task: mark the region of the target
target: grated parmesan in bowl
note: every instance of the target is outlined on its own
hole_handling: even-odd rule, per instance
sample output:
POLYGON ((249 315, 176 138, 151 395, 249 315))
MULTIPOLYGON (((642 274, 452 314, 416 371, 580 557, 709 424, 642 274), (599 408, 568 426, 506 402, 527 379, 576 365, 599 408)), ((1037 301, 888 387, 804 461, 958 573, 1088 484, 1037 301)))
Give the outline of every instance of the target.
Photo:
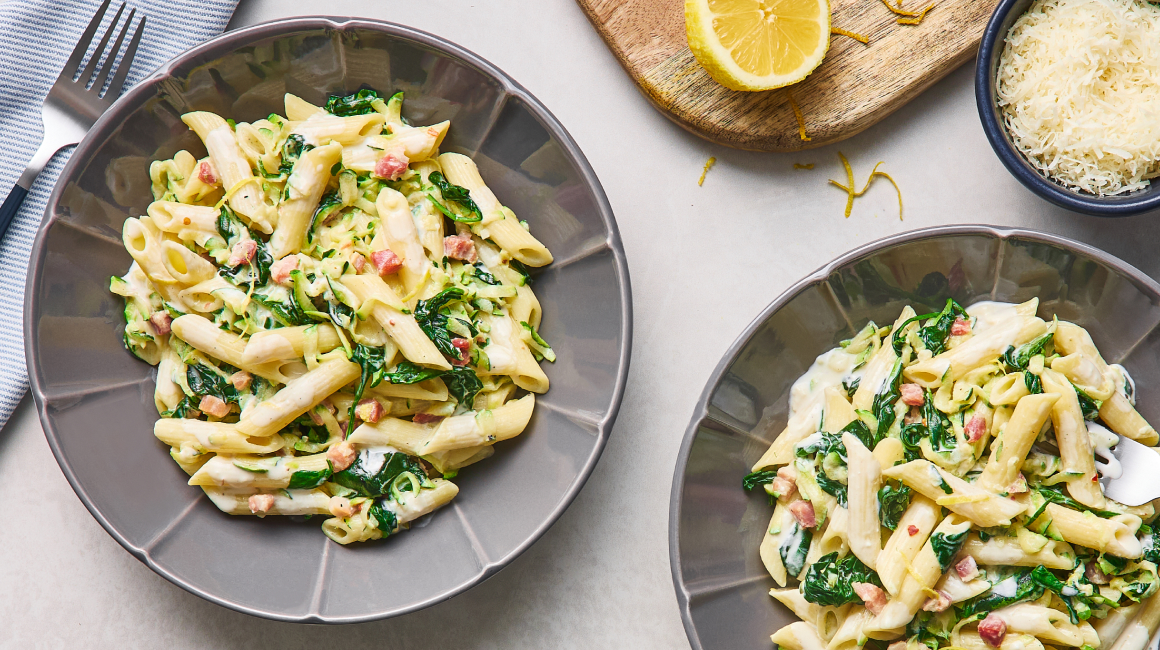
POLYGON ((1160 175, 1160 8, 1138 0, 1036 0, 1009 30, 998 66, 996 95, 1004 124, 1016 149, 1041 172, 1066 187, 1101 196, 1117 195, 1148 187, 1150 179, 1160 175))

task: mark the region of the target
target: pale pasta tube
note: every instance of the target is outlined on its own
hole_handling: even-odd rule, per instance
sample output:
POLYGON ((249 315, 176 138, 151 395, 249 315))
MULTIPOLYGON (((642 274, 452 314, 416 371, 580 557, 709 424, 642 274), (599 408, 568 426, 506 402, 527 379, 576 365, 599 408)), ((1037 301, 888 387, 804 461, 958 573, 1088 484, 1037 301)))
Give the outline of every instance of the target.
MULTIPOLYGON (((1043 643, 1033 636, 1025 634, 1016 634, 1012 633, 1005 636, 1000 644, 998 650, 1045 650, 1043 643)), ((964 650, 996 650, 992 646, 985 642, 977 632, 961 632, 955 645, 964 650)))
MULTIPOLYGON (((938 581, 944 571, 929 538, 912 562, 905 576, 898 594, 889 600, 879 614, 864 627, 865 634, 873 638, 879 638, 889 631, 905 626, 915 615, 928 597, 928 592, 938 581)), ((939 534, 949 536, 962 533, 970 529, 971 521, 963 517, 953 514, 942 521, 936 528, 932 536, 939 534)))
POLYGON ((177 418, 163 418, 154 423, 154 436, 171 447, 191 446, 202 453, 207 451, 232 454, 262 454, 275 452, 283 447, 283 441, 281 437, 273 435, 251 437, 239 431, 236 424, 177 418))
POLYGON ((243 347, 241 361, 252 366, 277 361, 300 359, 304 356, 308 341, 311 337, 315 338, 314 345, 318 353, 323 354, 341 346, 341 340, 332 324, 325 323, 280 328, 253 333, 243 347))
MULTIPOLYGON (((414 400, 423 400, 435 402, 442 402, 448 400, 448 391, 444 382, 439 377, 414 384, 393 384, 386 380, 379 384, 368 389, 368 394, 392 398, 398 398, 414 400)), ((502 402, 494 406, 499 406, 502 402)))
POLYGON ((456 472, 460 469, 491 457, 494 453, 494 446, 480 446, 478 447, 470 447, 429 454, 422 457, 433 465, 437 471, 446 475, 450 472, 456 472))
POLYGON ((239 335, 220 329, 205 317, 195 314, 186 314, 172 321, 171 327, 174 334, 194 348, 214 358, 277 383, 286 383, 290 381, 290 377, 282 371, 282 366, 276 362, 261 364, 248 364, 244 358, 245 341, 239 335))
POLYGON ((323 472, 329 468, 325 452, 308 456, 295 457, 291 456, 277 456, 271 457, 218 455, 210 459, 197 470, 190 478, 188 485, 271 489, 288 487, 295 472, 323 472))
MULTIPOLYGON (((1074 352, 1054 359, 1051 364, 1051 369, 1062 374, 1073 384, 1094 399, 1105 400, 1109 398, 1115 390, 1114 382, 1103 374, 1099 364, 1082 352, 1074 352)), ((1057 330, 1056 337, 1057 342, 1061 335, 1057 330)))
POLYGON ((401 149, 408 159, 413 162, 424 161, 436 155, 440 146, 448 131, 450 125, 450 121, 446 121, 424 127, 403 128, 383 138, 388 148, 401 149))
POLYGON ((293 121, 304 121, 316 114, 325 114, 324 109, 308 102, 295 95, 287 92, 284 96, 284 107, 287 119, 293 121))
POLYGON ((213 240, 222 240, 216 226, 220 210, 205 206, 190 205, 168 201, 155 201, 149 205, 147 212, 159 230, 175 236, 183 242, 190 243, 205 247, 213 240))
POLYGON ((191 286, 212 278, 216 277, 216 267, 211 263, 196 254, 185 246, 173 241, 165 241, 161 243, 162 260, 166 270, 179 286, 191 286))
POLYGON ((1099 410, 1100 419, 1114 432, 1132 439, 1147 446, 1155 446, 1160 440, 1160 436, 1157 432, 1138 412, 1123 394, 1117 391, 1108 399, 1104 401, 1099 410))
POLYGON ((343 358, 332 358, 290 382, 269 399, 261 402, 244 413, 237 425, 239 431, 250 436, 267 436, 277 432, 343 386, 358 378, 361 370, 359 365, 343 358))
POLYGON ((792 463, 794 459, 793 450, 795 446, 818 429, 822 412, 822 404, 816 404, 808 409, 803 409, 791 415, 786 425, 759 460, 752 466, 752 471, 756 471, 773 466, 792 463))
POLYGON ((979 565, 1010 566, 1020 566, 1033 567, 1041 565, 1049 569, 1070 570, 1074 568, 1076 563, 1076 555, 1069 543, 1050 539, 1040 550, 1030 554, 1023 549, 1016 537, 992 537, 984 542, 977 535, 971 534, 965 543, 962 550, 966 554, 972 556, 979 565))
POLYGON ((940 519, 939 509, 933 501, 920 494, 913 497, 912 501, 900 520, 896 529, 891 535, 879 556, 878 574, 888 594, 894 596, 898 594, 903 578, 907 572, 907 568, 913 560, 940 519), (912 525, 915 529, 915 534, 909 533, 912 525))
POLYGON ((179 355, 169 346, 167 345, 162 349, 157 373, 157 384, 154 392, 155 400, 155 405, 159 413, 169 411, 176 407, 185 396, 181 388, 174 380, 175 374, 186 374, 186 367, 179 355))
POLYGON ((517 386, 536 393, 545 393, 549 387, 549 380, 543 370, 535 360, 521 336, 522 326, 503 314, 484 315, 480 318, 489 326, 491 337, 483 349, 489 361, 489 368, 485 373, 492 375, 509 375, 517 386))
MULTIPOLYGON (((312 114, 304 120, 293 126, 291 133, 302 136, 304 143, 320 148, 331 143, 341 145, 351 145, 380 132, 384 122, 383 115, 377 112, 350 116, 338 116, 321 111, 312 114)), ((341 158, 342 152, 340 148, 335 154, 335 163, 341 158)))
POLYGON ((873 455, 856 436, 845 432, 842 437, 848 456, 848 501, 849 505, 848 534, 850 549, 864 564, 872 569, 876 568, 881 546, 881 539, 879 517, 879 507, 877 495, 882 483, 881 469, 873 455))
POLYGON ((1160 623, 1160 595, 1154 594, 1142 603, 1139 610, 1133 619, 1112 643, 1105 641, 1103 647, 1113 650, 1143 650, 1146 646, 1160 623))
POLYGON ((894 323, 891 329, 891 334, 887 336, 880 348, 872 354, 866 365, 858 388, 853 395, 852 402, 853 407, 858 410, 867 410, 871 409, 875 395, 879 393, 890 374, 898 358, 892 344, 892 338, 902 325, 916 315, 912 307, 906 306, 894 323))
POLYGON ((1134 515, 1119 515, 1111 519, 1105 519, 1088 512, 1083 513, 1049 502, 1044 513, 1037 521, 1048 521, 1064 540, 1071 544, 1093 549, 1120 557, 1132 559, 1142 556, 1142 545, 1135 535, 1141 524, 1140 518, 1134 515))
POLYGON ((376 207, 383 227, 381 231, 389 247, 403 262, 403 266, 399 271, 408 295, 416 293, 416 288, 424 282, 429 275, 430 264, 423 245, 420 240, 406 197, 391 188, 383 188, 376 199, 376 207))
POLYGON ((125 220, 122 233, 122 240, 126 249, 142 271, 150 280, 159 294, 168 301, 180 303, 177 298, 178 287, 172 286, 176 283, 165 267, 160 239, 140 219, 130 218, 125 220))
POLYGON ((441 421, 435 433, 422 449, 423 453, 427 454, 461 448, 484 445, 509 439, 522 433, 531 418, 535 402, 535 396, 530 394, 489 411, 474 412, 446 418, 441 421))
POLYGON ((956 381, 971 371, 995 360, 1010 346, 1017 346, 1030 341, 1046 332, 1047 326, 1043 320, 1033 316, 1020 316, 1007 319, 968 339, 959 345, 929 359, 917 362, 905 369, 904 375, 908 380, 927 388, 936 388, 944 381, 956 381))
POLYGON ((854 409, 843 390, 832 386, 825 389, 824 394, 825 403, 824 418, 824 429, 834 433, 840 431, 856 419, 857 415, 854 409))
POLYGON ((549 264, 554 259, 548 249, 525 229, 511 211, 502 206, 484 182, 474 161, 460 154, 448 153, 439 156, 438 160, 447 179, 452 183, 466 188, 483 215, 483 220, 477 224, 472 224, 472 231, 483 238, 490 239, 514 258, 529 266, 538 267, 549 264))
POLYGON ((1103 619, 1093 619, 1093 627, 1101 643, 1098 647, 1107 648, 1112 647, 1121 634, 1132 622, 1142 607, 1138 602, 1133 604, 1111 609, 1103 619))
POLYGON ((795 529, 795 520, 785 505, 779 501, 775 506, 774 513, 764 534, 759 549, 759 555, 767 571, 779 586, 784 587, 787 582, 787 571, 780 550, 782 545, 795 529))
POLYGON ((992 454, 978 482, 985 489, 998 492, 1004 491, 1018 478, 1020 469, 1035 440, 1052 412, 1052 408, 1061 396, 1057 393, 1044 393, 1033 395, 1029 395, 1019 400, 1011 418, 992 444, 992 454))
POLYGON ((390 446, 413 456, 424 454, 423 448, 435 433, 435 427, 392 417, 385 417, 374 423, 365 422, 357 427, 347 438, 350 443, 363 447, 377 447, 390 446))
POLYGON ((1029 394, 1023 372, 1006 374, 996 378, 990 383, 990 403, 996 406, 1014 406, 1021 399, 1029 394))
POLYGON ((233 131, 221 117, 209 112, 193 112, 182 115, 182 119, 202 139, 229 196, 228 202, 233 211, 247 219, 256 229, 268 234, 274 230, 270 220, 268 206, 263 202, 261 188, 254 176, 248 160, 238 144, 233 131))
POLYGON ((396 293, 378 276, 369 274, 353 275, 342 275, 342 283, 356 298, 365 310, 368 302, 372 302, 370 313, 397 344, 404 357, 415 363, 447 370, 451 368, 450 364, 431 341, 426 336, 412 315, 403 313, 404 306, 396 293))
POLYGON ((849 509, 842 507, 837 507, 831 513, 820 541, 819 552, 822 556, 836 552, 843 557, 850 550, 849 517, 849 509))
POLYGON ((800 621, 783 627, 771 636, 771 640, 780 647, 789 650, 823 650, 827 647, 812 624, 800 621))
POLYGON ((810 602, 805 599, 798 588, 785 588, 781 589, 771 589, 768 595, 784 605, 803 621, 816 622, 824 609, 822 606, 810 602))
POLYGON ((259 494, 273 496, 273 506, 260 515, 308 515, 329 514, 329 506, 330 496, 324 491, 317 489, 278 490, 264 493, 255 489, 233 488, 225 488, 209 486, 201 486, 204 492, 220 511, 233 515, 246 515, 257 514, 250 507, 250 497, 259 494))
POLYGON ((1101 509, 1105 508, 1105 498, 1096 477, 1096 469, 1091 441, 1077 395, 1067 379, 1060 373, 1053 370, 1045 370, 1041 377, 1044 391, 1060 394, 1060 398, 1052 407, 1051 416, 1062 464, 1063 471, 1078 474, 1071 480, 1067 481, 1067 488, 1070 495, 1082 504, 1092 508, 1101 509))
POLYGON ((969 483, 943 470, 926 460, 916 460, 883 470, 885 478, 900 480, 919 493, 958 514, 969 519, 981 527, 1008 526, 1013 518, 1022 513, 1025 508, 1022 504, 999 496, 980 487, 976 484, 969 483))
POLYGON ((1077 648, 1084 644, 1084 639, 1077 625, 1071 623, 1066 613, 1040 605, 1029 603, 1019 603, 996 610, 991 614, 1005 622, 1008 632, 1030 634, 1045 642, 1056 643, 1077 648))
POLYGON ((330 179, 332 166, 341 158, 341 147, 337 144, 329 144, 306 151, 295 164, 287 182, 287 199, 280 203, 278 209, 278 222, 270 239, 270 254, 276 260, 298 252, 304 247, 307 232, 311 226, 311 219, 330 179))

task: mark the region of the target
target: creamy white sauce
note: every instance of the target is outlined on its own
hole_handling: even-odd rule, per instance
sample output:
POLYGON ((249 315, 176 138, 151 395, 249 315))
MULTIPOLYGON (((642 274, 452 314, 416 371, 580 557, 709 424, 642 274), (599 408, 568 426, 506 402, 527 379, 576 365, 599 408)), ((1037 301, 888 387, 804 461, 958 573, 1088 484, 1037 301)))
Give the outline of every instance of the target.
POLYGON ((791 387, 789 403, 791 416, 824 404, 824 390, 832 386, 841 388, 844 378, 849 383, 862 376, 865 365, 855 370, 854 366, 857 360, 857 355, 851 354, 840 348, 835 348, 820 355, 805 373, 791 387))
POLYGON ((1116 390, 1128 400, 1131 405, 1135 406, 1136 385, 1133 378, 1123 366, 1119 364, 1109 364, 1108 367, 1116 378, 1116 390), (1130 390, 1130 395, 1126 389, 1126 385, 1130 390))
POLYGON ((1122 476, 1123 471, 1120 462, 1115 458, 1110 450, 1117 444, 1119 440, 1117 435, 1098 423, 1089 421, 1086 425, 1093 450, 1098 462, 1104 464, 1100 471, 1104 478, 1114 479, 1122 476))
POLYGON ((966 308, 968 315, 975 319, 971 333, 978 334, 1004 321, 1017 316, 1017 305, 1013 303, 992 301, 980 301, 966 308))
POLYGON ((991 590, 993 594, 1005 598, 1014 597, 1017 592, 1017 580, 1012 576, 992 586, 991 590))
POLYGON ((397 449, 391 446, 376 446, 364 448, 359 455, 361 462, 363 471, 369 474, 376 474, 381 469, 387 458, 391 454, 398 453, 397 449))

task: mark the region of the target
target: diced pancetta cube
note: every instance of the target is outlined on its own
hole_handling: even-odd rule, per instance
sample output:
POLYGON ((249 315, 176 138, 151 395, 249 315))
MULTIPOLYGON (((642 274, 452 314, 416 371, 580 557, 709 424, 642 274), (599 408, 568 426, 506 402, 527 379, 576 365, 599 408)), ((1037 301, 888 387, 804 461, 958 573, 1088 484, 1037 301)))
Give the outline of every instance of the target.
POLYGON ((435 423, 443 420, 445 416, 438 415, 420 412, 415 414, 412 419, 414 423, 421 424, 435 423))
POLYGON ((327 451, 327 458, 331 461, 334 472, 342 471, 350 467, 353 463, 357 456, 357 451, 350 442, 345 440, 333 446, 327 451))
POLYGON ((476 251, 474 243, 469 235, 452 235, 444 238, 444 252, 446 256, 452 259, 460 260, 474 263, 477 258, 476 251))
POLYGON ((1102 570, 1099 566, 1097 561, 1093 560, 1087 563, 1085 569, 1085 577, 1092 583, 1096 585, 1105 585, 1110 583, 1110 579, 1102 570))
POLYGON ((974 415, 969 419, 964 427, 964 431, 968 442, 976 442, 982 438, 986 431, 986 421, 981 415, 974 415))
POLYGON ((1000 618, 993 613, 991 613, 978 624, 978 633, 985 643, 994 648, 1000 647, 1006 635, 1007 629, 1006 623, 1000 618))
POLYGON ((924 404, 925 400, 924 393, 922 387, 916 384, 910 383, 900 384, 900 390, 903 403, 912 406, 920 406, 924 404))
POLYGON ((378 422, 381 418, 383 413, 382 405, 374 398, 365 398, 358 403, 355 410, 356 417, 365 422, 374 423, 378 422))
POLYGON ((400 152, 396 152, 387 154, 377 161, 374 174, 379 177, 391 180, 396 180, 407 170, 409 161, 406 155, 400 152))
POLYGON ((248 506, 253 513, 261 515, 270 511, 273 507, 275 503, 275 497, 270 494, 256 494, 250 496, 248 500, 248 506))
POLYGON ((885 593, 881 588, 871 583, 853 582, 851 586, 858 597, 862 599, 865 605, 866 609, 874 615, 878 615, 885 606, 887 601, 885 593))
POLYGON ((928 599, 923 606, 923 611, 934 612, 941 612, 949 608, 952 602, 950 596, 944 591, 936 591, 937 596, 928 599))
POLYGON ((329 510, 333 516, 343 518, 348 518, 354 515, 356 511, 347 498, 338 496, 332 496, 328 504, 329 510))
POLYGON ((803 528, 813 528, 817 526, 816 516, 813 505, 810 501, 798 500, 788 504, 788 509, 798 523, 803 528))
POLYGON ((349 258, 349 262, 356 272, 357 273, 362 272, 366 263, 366 258, 361 253, 353 252, 349 258))
POLYGON ((251 384, 252 380, 252 376, 249 372, 243 371, 239 371, 230 376, 229 381, 237 390, 242 391, 246 390, 251 384))
POLYGON ((371 257, 371 261, 380 276, 387 276, 395 273, 402 267, 403 262, 393 251, 389 250, 373 251, 371 257))
POLYGON ((152 314, 149 319, 156 335, 161 336, 168 335, 171 331, 171 323, 172 319, 166 311, 157 311, 152 314))
POLYGON ((210 185, 218 184, 219 180, 215 169, 213 166, 211 161, 205 160, 198 164, 198 179, 203 183, 210 185))
POLYGON ((289 284, 291 272, 298 269, 299 261, 297 255, 291 255, 283 258, 273 263, 270 268, 270 274, 272 279, 278 284, 285 285, 289 284))
POLYGON ((458 366, 466 366, 470 358, 469 354, 470 342, 468 339, 456 337, 451 340, 452 345, 459 351, 459 358, 452 360, 453 365, 458 366))
POLYGON ((215 396, 211 395, 204 395, 200 401, 198 409, 211 416, 219 418, 225 417, 230 411, 229 406, 226 402, 215 396))
POLYGON ((257 243, 251 239, 246 239, 237 242, 232 248, 228 259, 225 266, 232 268, 251 262, 255 256, 257 247, 257 243))
POLYGON ((961 580, 965 582, 972 580, 979 575, 977 564, 975 560, 971 555, 966 556, 955 565, 956 572, 961 580))
POLYGON ((950 334, 954 336, 959 336, 971 333, 971 327, 970 322, 961 317, 957 317, 951 327, 950 334))

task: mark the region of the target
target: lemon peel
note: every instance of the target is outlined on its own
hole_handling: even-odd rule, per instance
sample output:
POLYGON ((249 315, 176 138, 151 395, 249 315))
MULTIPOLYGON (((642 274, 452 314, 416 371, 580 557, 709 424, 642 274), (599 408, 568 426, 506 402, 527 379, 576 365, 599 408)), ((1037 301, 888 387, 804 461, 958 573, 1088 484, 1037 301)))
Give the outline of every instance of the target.
POLYGON ((852 212, 854 199, 863 196, 876 177, 883 177, 893 185, 898 197, 899 205, 899 219, 903 221, 903 201, 900 188, 896 182, 888 173, 878 171, 879 166, 885 163, 881 161, 875 165, 862 190, 855 191, 853 171, 848 159, 841 153, 837 153, 845 169, 848 185, 844 185, 830 178, 829 183, 847 192, 847 202, 845 210, 845 217, 849 218, 852 212))
POLYGON ((716 164, 717 160, 714 156, 710 156, 707 160, 704 166, 703 170, 697 183, 699 187, 702 186, 707 174, 712 167, 716 164))
POLYGON ((918 12, 912 12, 901 9, 901 0, 897 0, 897 6, 892 6, 888 0, 881 0, 886 7, 893 13, 899 17, 896 22, 899 24, 910 25, 916 25, 920 24, 928 12, 936 6, 932 3, 924 9, 918 12))
POLYGON ((802 141, 810 141, 811 139, 806 133, 804 118, 801 110, 794 98, 791 91, 787 88, 786 90, 786 94, 798 125, 799 131, 799 136, 802 141))
POLYGON ((831 33, 848 37, 860 42, 868 45, 869 37, 837 27, 831 27, 831 33))

